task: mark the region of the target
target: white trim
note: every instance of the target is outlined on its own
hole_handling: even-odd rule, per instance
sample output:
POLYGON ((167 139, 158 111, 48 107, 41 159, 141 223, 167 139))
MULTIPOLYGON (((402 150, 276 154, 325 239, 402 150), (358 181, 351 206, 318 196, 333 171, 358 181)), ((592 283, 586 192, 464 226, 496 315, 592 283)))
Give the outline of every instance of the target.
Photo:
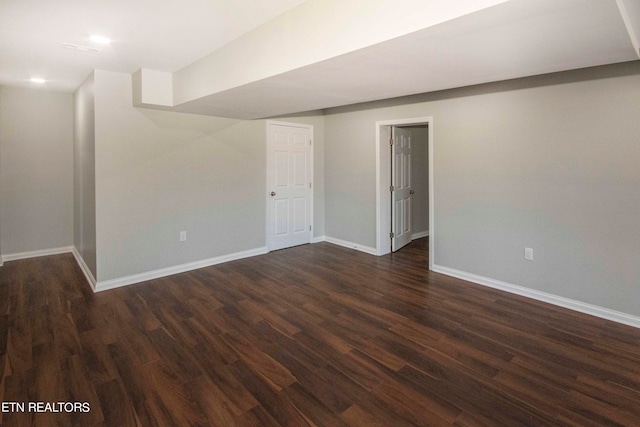
POLYGON ((265 180, 266 188, 266 216, 265 221, 266 225, 265 229, 266 235, 265 237, 266 247, 270 248, 269 234, 270 194, 271 190, 270 183, 270 176, 271 176, 269 168, 270 152, 269 126, 275 125, 302 128, 310 131, 310 156, 309 160, 310 164, 310 176, 311 188, 309 220, 311 225, 310 236, 310 242, 313 242, 313 233, 315 229, 314 218, 314 198, 315 192, 314 169, 314 151, 315 147, 314 134, 314 125, 286 122, 272 120, 266 120, 266 173, 267 175, 265 180))
POLYGON ((83 258, 75 246, 72 246, 72 253, 77 263, 94 292, 96 291, 96 280, 89 268, 86 264, 83 258))
POLYGON ((311 243, 316 243, 325 242, 326 240, 326 238, 323 234, 323 236, 313 237, 311 241, 311 243))
POLYGON ((427 230, 425 231, 420 232, 416 233, 413 233, 411 237, 412 239, 413 240, 418 239, 429 236, 429 231, 427 230))
POLYGON ((72 247, 70 246, 68 247, 63 247, 41 250, 25 252, 3 255, 2 256, 2 261, 5 262, 23 259, 33 258, 37 257, 53 255, 68 253, 72 252, 72 247))
POLYGON ((269 252, 266 246, 262 247, 203 260, 151 271, 110 280, 97 282, 95 289, 96 292, 112 289, 137 283, 164 277, 227 262, 265 254, 269 252))
POLYGON ((327 236, 325 236, 323 241, 337 245, 367 253, 373 255, 378 255, 378 252, 376 248, 370 247, 339 239, 327 236))
POLYGON ((433 119, 431 116, 428 121, 428 158, 429 192, 429 228, 428 226, 429 233, 428 270, 433 270, 435 263, 435 208, 434 163, 434 128, 433 119))
POLYGON ((590 315, 635 327, 640 329, 640 317, 597 306, 548 293, 527 288, 470 273, 438 265, 434 265, 432 269, 435 272, 454 277, 481 285, 530 298, 590 315))
POLYGON ((381 189, 381 171, 382 167, 381 160, 382 155, 381 150, 382 145, 380 140, 381 136, 381 127, 385 125, 380 122, 376 122, 376 130, 375 128, 376 136, 375 148, 376 164, 376 254, 380 256, 389 252, 382 249, 383 247, 389 248, 391 244, 383 244, 388 241, 385 237, 383 240, 383 235, 386 236, 382 229, 382 209, 381 202, 382 204, 381 189))
POLYGON ((386 143, 382 144, 380 139, 382 126, 407 125, 422 125, 427 124, 428 128, 428 163, 429 185, 429 270, 433 269, 435 248, 434 239, 435 230, 434 213, 434 183, 433 150, 434 138, 433 123, 434 121, 432 116, 424 117, 401 119, 375 121, 376 137, 376 179, 376 255, 383 255, 389 253, 391 244, 389 235, 391 231, 390 219, 382 208, 384 195, 386 195, 389 187, 391 185, 390 176, 382 176, 381 170, 383 162, 391 162, 389 150, 383 149, 386 148, 386 143))

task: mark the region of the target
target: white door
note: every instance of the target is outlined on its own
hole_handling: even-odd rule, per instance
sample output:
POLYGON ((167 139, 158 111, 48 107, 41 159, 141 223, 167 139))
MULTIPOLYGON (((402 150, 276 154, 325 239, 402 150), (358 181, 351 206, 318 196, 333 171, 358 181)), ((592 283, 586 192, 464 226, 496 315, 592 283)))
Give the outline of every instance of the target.
POLYGON ((311 146, 312 136, 312 128, 268 123, 267 179, 269 198, 268 206, 267 241, 269 250, 275 250, 312 242, 311 241, 312 173, 311 146))
POLYGON ((392 187, 392 251, 396 251, 411 242, 412 229, 411 224, 411 201, 413 190, 411 190, 411 136, 409 131, 405 129, 393 126, 392 131, 392 187))

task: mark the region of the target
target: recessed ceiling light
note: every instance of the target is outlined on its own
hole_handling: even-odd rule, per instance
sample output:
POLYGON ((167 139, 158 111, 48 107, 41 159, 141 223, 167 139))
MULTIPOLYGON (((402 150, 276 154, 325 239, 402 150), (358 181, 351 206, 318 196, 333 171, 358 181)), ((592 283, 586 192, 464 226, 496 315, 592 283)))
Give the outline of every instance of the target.
POLYGON ((34 83, 38 83, 41 84, 46 82, 46 80, 42 78, 39 78, 35 77, 30 79, 30 81, 34 83))
POLYGON ((108 38, 101 36, 95 35, 90 37, 90 40, 95 43, 100 44, 110 44, 111 42, 112 41, 108 38))
POLYGON ((62 43, 62 47, 69 49, 74 50, 81 52, 85 52, 98 53, 100 52, 100 49, 94 47, 84 46, 74 44, 70 43, 62 43))

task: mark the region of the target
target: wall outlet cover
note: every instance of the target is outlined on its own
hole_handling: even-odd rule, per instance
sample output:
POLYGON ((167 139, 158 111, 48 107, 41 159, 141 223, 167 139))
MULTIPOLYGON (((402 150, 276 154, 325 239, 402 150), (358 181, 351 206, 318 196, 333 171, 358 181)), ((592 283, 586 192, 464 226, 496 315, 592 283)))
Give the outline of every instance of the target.
POLYGON ((531 248, 525 248, 524 251, 524 256, 525 260, 533 261, 533 249, 531 248))

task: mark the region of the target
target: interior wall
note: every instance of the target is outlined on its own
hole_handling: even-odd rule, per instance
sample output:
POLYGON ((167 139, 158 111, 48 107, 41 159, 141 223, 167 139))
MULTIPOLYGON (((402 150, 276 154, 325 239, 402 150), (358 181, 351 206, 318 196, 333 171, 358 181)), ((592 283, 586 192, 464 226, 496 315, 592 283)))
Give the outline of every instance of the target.
POLYGON ((376 181, 375 130, 375 119, 371 123, 372 115, 368 110, 357 111, 329 109, 325 115, 325 235, 371 248, 376 248, 376 204, 375 185, 376 181))
POLYGON ((0 233, 2 237, 0 252, 5 256, 14 254, 67 247, 71 246, 73 241, 72 209, 73 201, 73 101, 71 94, 12 87, 0 87, 0 177, 0 233))
POLYGON ((81 85, 74 94, 74 161, 73 167, 74 175, 74 246, 95 278, 97 274, 96 243, 96 200, 95 177, 95 116, 94 77, 92 73, 81 85))
MULTIPOLYGON (((266 124, 264 120, 246 121, 136 108, 132 106, 131 75, 95 70, 96 192, 96 223, 99 282, 244 251, 266 247, 266 124), (179 232, 187 230, 187 242, 179 242, 179 232)), ((323 117, 296 117, 290 120, 314 125, 316 185, 322 184, 323 117)), ((316 212, 323 212, 323 191, 316 186, 314 205, 316 212)), ((316 233, 322 232, 321 216, 316 217, 316 233)))
POLYGON ((409 131, 412 143, 411 178, 411 183, 414 194, 411 201, 411 205, 412 235, 428 233, 429 225, 429 214, 428 203, 429 199, 428 170, 428 128, 425 126, 405 127, 405 129, 409 131))
POLYGON ((326 147, 325 151, 326 229, 328 235, 363 245, 375 246, 375 121, 432 115, 434 122, 435 264, 639 316, 640 250, 639 240, 640 176, 637 160, 640 156, 640 61, 628 63, 548 75, 328 110, 325 119, 326 147), (534 262, 524 260, 524 247, 534 248, 534 262))

